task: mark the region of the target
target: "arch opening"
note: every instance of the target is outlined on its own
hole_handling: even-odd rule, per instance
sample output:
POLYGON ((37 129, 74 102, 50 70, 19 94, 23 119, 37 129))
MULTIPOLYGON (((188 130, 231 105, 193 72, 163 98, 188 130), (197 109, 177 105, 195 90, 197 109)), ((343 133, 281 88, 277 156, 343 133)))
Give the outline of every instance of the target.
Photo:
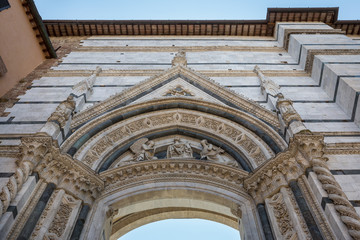
MULTIPOLYGON (((108 186, 109 192, 103 195, 96 203, 87 221, 90 223, 85 236, 98 236, 103 234, 106 238, 117 239, 130 231, 146 224, 166 219, 181 218, 185 219, 196 218, 208 220, 224 224, 238 230, 243 239, 261 239, 263 235, 255 205, 252 199, 243 188, 241 184, 229 183, 222 182, 209 174, 203 175, 198 172, 191 175, 187 170, 186 173, 166 173, 164 169, 160 169, 160 173, 156 176, 139 176, 131 178, 129 180, 124 179, 116 184, 108 186), (99 222, 105 223, 100 227, 99 222)), ((102 172, 104 179, 111 171, 119 172, 118 168, 102 172)))
POLYGON ((129 232, 118 239, 118 240, 122 240, 151 239, 165 240, 170 239, 176 240, 189 239, 202 239, 215 240, 219 239, 236 240, 240 240, 240 235, 237 229, 232 228, 223 224, 212 221, 199 218, 189 218, 183 219, 176 218, 170 219, 162 220, 144 225, 129 232))

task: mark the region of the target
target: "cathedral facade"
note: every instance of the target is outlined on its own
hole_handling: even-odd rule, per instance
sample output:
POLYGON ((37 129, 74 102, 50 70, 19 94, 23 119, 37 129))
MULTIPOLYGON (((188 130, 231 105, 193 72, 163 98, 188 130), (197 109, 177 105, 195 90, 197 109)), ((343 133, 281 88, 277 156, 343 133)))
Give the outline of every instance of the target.
POLYGON ((35 70, 22 94, 16 96, 16 101, 5 109, 0 118, 0 239, 117 239, 128 232, 147 223, 173 218, 202 218, 225 224, 238 230, 242 239, 360 239, 360 103, 360 52, 359 23, 355 21, 337 21, 337 8, 269 9, 266 20, 252 21, 44 21, 40 27, 46 30, 59 57, 50 67, 35 70))

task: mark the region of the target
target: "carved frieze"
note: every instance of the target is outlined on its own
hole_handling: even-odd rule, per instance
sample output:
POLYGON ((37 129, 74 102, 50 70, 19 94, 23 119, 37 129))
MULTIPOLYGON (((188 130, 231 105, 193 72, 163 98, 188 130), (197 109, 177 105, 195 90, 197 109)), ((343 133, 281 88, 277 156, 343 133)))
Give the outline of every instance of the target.
MULTIPOLYGON (((141 135, 142 132, 154 131, 175 124, 179 126, 184 126, 211 133, 224 138, 229 141, 254 162, 254 167, 260 165, 266 161, 269 155, 273 156, 272 150, 258 137, 242 127, 238 125, 230 123, 221 118, 217 117, 212 118, 194 111, 176 110, 170 110, 159 113, 147 114, 142 116, 138 116, 135 121, 126 120, 112 127, 101 132, 96 135, 77 151, 75 158, 80 160, 87 165, 95 169, 94 164, 99 162, 113 150, 114 146, 118 145, 135 135, 141 135)), ((169 153, 174 151, 168 151, 168 158, 172 158, 169 153)), ((192 153, 185 156, 192 157, 192 153)), ((148 148, 146 145, 143 149, 148 148)), ((141 152, 140 148, 137 152, 141 152)))
POLYGON ((112 191, 117 188, 133 182, 135 176, 139 179, 152 179, 168 177, 170 179, 178 178, 183 180, 196 178, 197 179, 204 178, 208 179, 209 182, 214 181, 218 184, 225 186, 230 184, 237 188, 241 185, 244 179, 248 174, 247 172, 240 169, 233 168, 225 165, 199 160, 168 159, 164 160, 144 161, 133 165, 126 165, 106 171, 100 174, 100 176, 105 183, 105 188, 103 194, 112 191))
POLYGON ((295 199, 291 190, 287 187, 282 187, 279 192, 275 194, 271 197, 265 200, 267 209, 271 220, 274 234, 276 239, 312 239, 311 235, 304 219, 302 215, 295 199))

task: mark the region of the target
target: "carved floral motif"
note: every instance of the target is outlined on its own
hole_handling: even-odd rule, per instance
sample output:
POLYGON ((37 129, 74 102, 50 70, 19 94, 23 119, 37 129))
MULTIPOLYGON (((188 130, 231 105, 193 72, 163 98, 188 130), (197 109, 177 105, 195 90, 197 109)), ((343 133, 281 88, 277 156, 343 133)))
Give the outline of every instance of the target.
POLYGON ((274 215, 276 219, 279 231, 284 238, 285 239, 295 239, 297 234, 295 230, 286 205, 284 201, 282 193, 277 193, 271 198, 270 199, 269 204, 272 206, 274 215))

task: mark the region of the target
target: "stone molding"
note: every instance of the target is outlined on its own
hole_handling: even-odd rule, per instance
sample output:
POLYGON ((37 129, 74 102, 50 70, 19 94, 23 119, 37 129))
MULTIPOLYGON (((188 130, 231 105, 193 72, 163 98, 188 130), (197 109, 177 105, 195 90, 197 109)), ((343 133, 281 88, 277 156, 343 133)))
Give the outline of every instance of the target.
POLYGON ((276 239, 312 239, 308 228, 298 206, 291 190, 287 187, 281 187, 280 191, 272 196, 272 197, 265 200, 267 208, 270 218, 273 225, 274 234, 276 239))
MULTIPOLYGON (((104 70, 98 75, 99 77, 116 76, 149 76, 158 75, 164 72, 164 70, 150 70, 146 69, 138 70, 116 70, 110 69, 108 70, 104 70)), ((238 76, 249 77, 253 77, 257 74, 250 70, 198 70, 197 72, 203 75, 210 77, 234 77, 238 76)), ((44 74, 44 77, 89 77, 94 72, 90 70, 50 70, 44 74)), ((278 76, 283 77, 310 77, 310 75, 304 71, 294 70, 263 70, 264 75, 270 77, 278 76)))
POLYGON ((176 179, 184 181, 188 181, 192 179, 196 181, 205 181, 209 184, 216 184, 228 189, 229 189, 230 185, 232 189, 237 189, 241 188, 242 182, 248 175, 247 171, 215 163, 193 159, 189 160, 164 159, 162 160, 157 160, 140 162, 135 164, 122 166, 117 168, 105 171, 100 174, 100 178, 105 182, 105 187, 102 196, 109 194, 119 188, 123 188, 127 185, 137 182, 142 182, 146 179, 154 181, 158 178, 166 178, 175 180, 176 179))
POLYGON ((48 155, 49 151, 49 147, 52 143, 52 139, 46 136, 40 134, 34 137, 27 137, 23 138, 21 144, 20 149, 20 153, 18 154, 17 167, 14 175, 10 177, 6 185, 1 189, 0 196, 0 217, 4 214, 9 206, 11 201, 15 198, 17 194, 21 189, 22 185, 26 182, 29 176, 32 172, 34 168, 38 165, 40 161, 48 155))
POLYGON ((346 34, 346 32, 341 30, 342 29, 284 29, 284 46, 283 46, 286 51, 288 50, 290 37, 291 34, 346 34))
POLYGON ((326 144, 324 151, 326 152, 323 152, 327 155, 351 155, 360 154, 360 143, 353 142, 355 143, 338 143, 326 144))
POLYGON ((65 193, 65 191, 61 189, 56 189, 52 194, 46 206, 31 235, 31 239, 68 239, 70 235, 77 217, 79 210, 81 206, 81 200, 77 199, 74 197, 65 193))
POLYGON ((21 231, 30 215, 31 215, 32 211, 38 202, 45 189, 47 185, 42 179, 40 179, 35 188, 29 199, 24 206, 19 214, 22 217, 17 217, 14 222, 10 231, 7 236, 7 240, 12 240, 17 239, 21 231))
POLYGON ((126 89, 120 93, 104 101, 93 106, 86 110, 75 115, 73 119, 72 127, 83 124, 96 117, 112 109, 121 103, 124 102, 165 81, 176 75, 182 75, 188 78, 212 92, 215 92, 226 100, 238 106, 248 112, 278 128, 279 124, 276 114, 264 108, 254 101, 246 98, 222 86, 209 78, 183 66, 175 66, 161 74, 157 75, 145 80, 130 88, 126 89))
POLYGON ((306 59, 305 65, 305 69, 304 70, 309 73, 313 72, 312 71, 313 64, 315 55, 360 55, 360 49, 308 49, 306 59))
POLYGON ((72 52, 177 52, 181 50, 188 52, 214 51, 235 51, 258 52, 286 52, 282 47, 263 47, 241 46, 158 46, 145 46, 147 47, 139 46, 110 46, 112 47, 106 46, 81 46, 72 52))
POLYGON ((311 209, 311 210, 319 221, 317 221, 319 227, 325 239, 330 240, 335 240, 336 238, 334 234, 330 225, 329 224, 324 212, 316 198, 315 194, 312 192, 311 187, 305 175, 302 175, 298 180, 299 187, 300 187, 306 201, 311 209))

